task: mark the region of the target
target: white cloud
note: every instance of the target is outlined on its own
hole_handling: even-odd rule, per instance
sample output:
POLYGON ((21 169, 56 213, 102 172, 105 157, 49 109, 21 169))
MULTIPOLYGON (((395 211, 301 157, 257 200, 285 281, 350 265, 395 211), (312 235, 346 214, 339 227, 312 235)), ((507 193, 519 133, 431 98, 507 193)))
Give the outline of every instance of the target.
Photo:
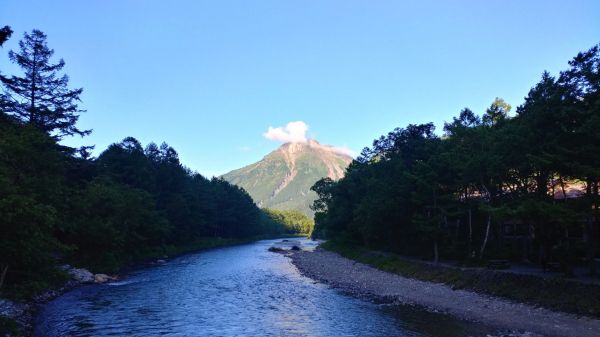
POLYGON ((263 133, 263 136, 268 139, 285 143, 292 142, 307 142, 306 133, 309 127, 307 124, 302 121, 296 121, 294 122, 290 122, 284 127, 276 127, 276 128, 269 126, 267 132, 263 133))

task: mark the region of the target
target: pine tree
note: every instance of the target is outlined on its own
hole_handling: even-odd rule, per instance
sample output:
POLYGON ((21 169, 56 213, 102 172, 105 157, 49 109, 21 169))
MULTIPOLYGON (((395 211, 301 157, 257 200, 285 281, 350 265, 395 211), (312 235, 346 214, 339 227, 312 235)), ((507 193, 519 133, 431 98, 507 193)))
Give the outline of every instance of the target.
POLYGON ((89 134, 91 130, 80 130, 75 125, 81 112, 77 104, 83 89, 69 89, 68 84, 69 80, 68 76, 59 74, 66 63, 61 59, 56 63, 50 63, 54 51, 47 46, 46 40, 47 36, 39 30, 33 30, 31 34, 25 33, 23 39, 19 43, 19 52, 10 50, 9 55, 10 60, 20 66, 23 70, 24 76, 1 77, 1 81, 4 85, 7 101, 2 110, 25 123, 30 124, 51 135, 58 140, 65 136, 76 135, 83 136, 89 134))

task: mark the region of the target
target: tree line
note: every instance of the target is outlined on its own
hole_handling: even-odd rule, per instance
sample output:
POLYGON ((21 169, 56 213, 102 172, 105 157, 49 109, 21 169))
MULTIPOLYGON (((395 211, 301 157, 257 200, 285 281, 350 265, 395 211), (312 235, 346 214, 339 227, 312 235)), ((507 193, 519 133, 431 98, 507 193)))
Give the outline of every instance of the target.
POLYGON ((337 182, 326 179, 319 180, 312 188, 319 196, 314 205, 316 225, 314 235, 349 241, 373 248, 383 249, 407 255, 433 258, 436 262, 440 257, 476 263, 489 259, 507 259, 540 263, 546 267, 550 263, 558 263, 565 273, 570 274, 574 265, 588 264, 594 274, 599 241, 600 127, 600 44, 578 54, 569 63, 569 67, 555 77, 544 71, 539 82, 533 86, 513 116, 509 115, 512 106, 498 97, 481 116, 466 108, 444 125, 442 136, 436 133, 433 123, 414 125, 396 129, 377 139, 351 163, 344 178, 337 182))
MULTIPOLYGON (((111 145, 97 157, 91 157, 92 147, 72 148, 59 143, 65 137, 76 135, 85 136, 92 131, 77 128, 77 121, 82 110, 79 106, 82 88, 69 88, 69 77, 63 74, 64 60, 53 61, 54 51, 48 47, 46 34, 34 29, 20 41, 18 50, 8 52, 9 59, 20 67, 22 74, 9 76, 0 73, 3 91, 0 97, 0 291, 9 295, 17 293, 31 294, 65 279, 57 265, 68 263, 89 268, 94 271, 113 272, 125 265, 150 257, 162 256, 170 247, 194 247, 195 242, 208 238, 242 238, 263 234, 289 232, 287 225, 273 220, 265 221, 266 217, 244 190, 218 178, 208 179, 184 166, 180 161, 176 150, 165 143, 143 145, 132 136, 111 145)), ((13 30, 5 26, 0 32, 0 45, 10 38, 13 30)))
POLYGON ((272 228, 278 228, 281 230, 281 234, 300 234, 311 235, 314 225, 314 221, 302 212, 297 210, 281 210, 264 208, 263 211, 266 218, 265 223, 272 224, 272 228))

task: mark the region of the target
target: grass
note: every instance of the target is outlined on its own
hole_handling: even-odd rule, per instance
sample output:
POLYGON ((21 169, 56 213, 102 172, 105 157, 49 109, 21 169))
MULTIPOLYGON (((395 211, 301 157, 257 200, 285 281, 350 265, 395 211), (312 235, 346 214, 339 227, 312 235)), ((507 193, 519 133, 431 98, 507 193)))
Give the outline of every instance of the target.
POLYGON ((334 241, 329 241, 321 245, 325 249, 336 252, 343 256, 372 266, 382 270, 398 274, 405 277, 426 281, 446 284, 455 289, 464 289, 543 307, 553 310, 600 318, 600 285, 583 283, 558 277, 551 278, 494 271, 481 268, 475 269, 463 269, 404 259, 396 255, 374 252, 361 247, 334 241))

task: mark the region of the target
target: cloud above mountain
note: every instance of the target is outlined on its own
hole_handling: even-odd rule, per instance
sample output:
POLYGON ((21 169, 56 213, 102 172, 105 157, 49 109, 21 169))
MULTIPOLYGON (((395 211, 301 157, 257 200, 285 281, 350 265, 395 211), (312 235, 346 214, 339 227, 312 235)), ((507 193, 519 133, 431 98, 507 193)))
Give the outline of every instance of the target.
POLYGON ((284 127, 276 127, 276 128, 269 126, 268 130, 263 134, 264 137, 270 140, 286 143, 291 142, 307 142, 306 133, 310 127, 303 121, 288 122, 284 127))

